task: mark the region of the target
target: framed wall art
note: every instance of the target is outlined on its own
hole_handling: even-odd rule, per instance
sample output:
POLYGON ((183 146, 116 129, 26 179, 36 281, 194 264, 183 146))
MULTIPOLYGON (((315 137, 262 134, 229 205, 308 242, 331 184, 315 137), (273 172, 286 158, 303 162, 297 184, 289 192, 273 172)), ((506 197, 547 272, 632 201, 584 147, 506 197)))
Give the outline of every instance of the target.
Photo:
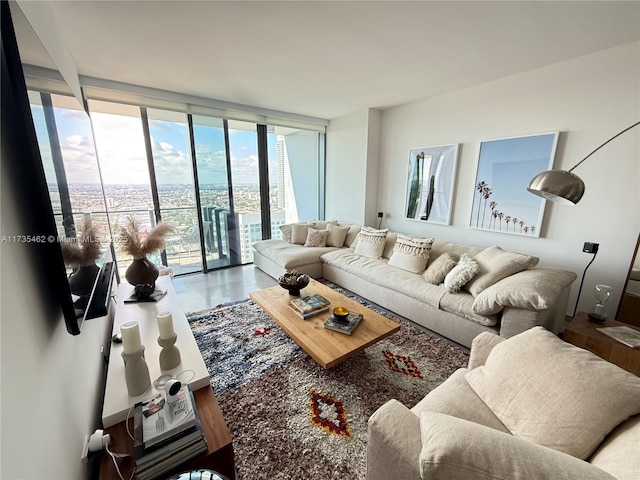
POLYGON ((444 145, 410 149, 409 154, 408 176, 405 209, 405 218, 413 220, 449 225, 451 221, 453 196, 458 156, 458 144, 444 145))
POLYGON ((485 141, 481 142, 479 153, 471 216, 469 225, 473 228, 511 234, 539 237, 544 213, 545 199, 536 196, 527 191, 530 180, 539 173, 552 168, 557 144, 558 132, 485 141))

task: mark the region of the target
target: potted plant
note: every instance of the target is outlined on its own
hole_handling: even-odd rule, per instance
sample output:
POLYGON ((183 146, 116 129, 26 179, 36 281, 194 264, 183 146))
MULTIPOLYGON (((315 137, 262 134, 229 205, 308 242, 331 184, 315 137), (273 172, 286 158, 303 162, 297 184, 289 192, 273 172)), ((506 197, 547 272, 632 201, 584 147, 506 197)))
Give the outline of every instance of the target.
POLYGON ((91 293, 96 277, 100 269, 95 262, 101 255, 102 251, 102 246, 99 237, 99 232, 98 228, 92 225, 91 217, 87 216, 84 221, 84 223, 79 230, 76 237, 70 237, 64 238, 60 244, 65 265, 73 269, 68 280, 71 293, 80 297, 86 297, 91 293))
POLYGON ((145 226, 141 226, 134 217, 130 215, 126 225, 121 227, 119 232, 121 239, 117 247, 124 253, 132 256, 133 260, 125 273, 126 280, 135 287, 136 296, 142 297, 150 295, 155 290, 155 282, 159 274, 158 268, 146 257, 150 254, 165 249, 165 235, 176 231, 176 227, 164 222, 160 222, 148 231, 145 226))

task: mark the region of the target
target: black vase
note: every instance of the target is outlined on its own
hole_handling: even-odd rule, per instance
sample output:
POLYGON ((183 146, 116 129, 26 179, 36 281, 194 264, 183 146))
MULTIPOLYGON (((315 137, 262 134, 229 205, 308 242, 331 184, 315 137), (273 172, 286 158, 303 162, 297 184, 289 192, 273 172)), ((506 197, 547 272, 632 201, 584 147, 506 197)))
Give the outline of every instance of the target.
POLYGON ((135 259, 127 269, 125 273, 125 278, 130 284, 134 286, 136 294, 140 297, 148 296, 155 291, 155 282, 159 275, 159 270, 154 264, 146 258, 135 259))
POLYGON ((71 292, 73 294, 81 297, 90 295, 94 285, 95 281, 100 269, 95 263, 91 263, 91 264, 78 267, 69 275, 68 281, 71 292))

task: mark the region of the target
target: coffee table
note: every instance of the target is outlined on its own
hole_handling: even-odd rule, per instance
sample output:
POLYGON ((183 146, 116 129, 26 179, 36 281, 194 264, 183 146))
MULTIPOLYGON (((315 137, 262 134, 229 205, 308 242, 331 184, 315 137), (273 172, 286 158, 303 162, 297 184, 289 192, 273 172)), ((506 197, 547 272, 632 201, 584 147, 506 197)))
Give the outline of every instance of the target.
POLYGON ((375 343, 401 329, 399 324, 365 307, 317 281, 311 278, 310 284, 301 291, 301 297, 317 293, 326 298, 331 304, 329 311, 304 320, 287 307, 292 298, 288 292, 279 286, 272 287, 251 293, 250 298, 256 302, 290 337, 297 344, 321 366, 326 369, 330 369, 375 343), (323 323, 331 314, 331 310, 337 306, 344 306, 350 311, 364 314, 362 320, 351 336, 323 328, 323 323))

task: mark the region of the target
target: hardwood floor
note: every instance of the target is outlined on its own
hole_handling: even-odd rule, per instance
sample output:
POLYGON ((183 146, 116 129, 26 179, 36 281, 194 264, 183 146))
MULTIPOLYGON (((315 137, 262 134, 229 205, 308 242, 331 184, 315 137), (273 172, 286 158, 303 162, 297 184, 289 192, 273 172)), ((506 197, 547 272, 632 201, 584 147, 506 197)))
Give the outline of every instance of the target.
POLYGON ((185 313, 200 311, 228 302, 246 299, 251 292, 273 286, 277 284, 276 280, 263 272, 252 264, 243 266, 230 268, 209 272, 205 274, 200 273, 174 277, 173 282, 176 291, 185 313))

